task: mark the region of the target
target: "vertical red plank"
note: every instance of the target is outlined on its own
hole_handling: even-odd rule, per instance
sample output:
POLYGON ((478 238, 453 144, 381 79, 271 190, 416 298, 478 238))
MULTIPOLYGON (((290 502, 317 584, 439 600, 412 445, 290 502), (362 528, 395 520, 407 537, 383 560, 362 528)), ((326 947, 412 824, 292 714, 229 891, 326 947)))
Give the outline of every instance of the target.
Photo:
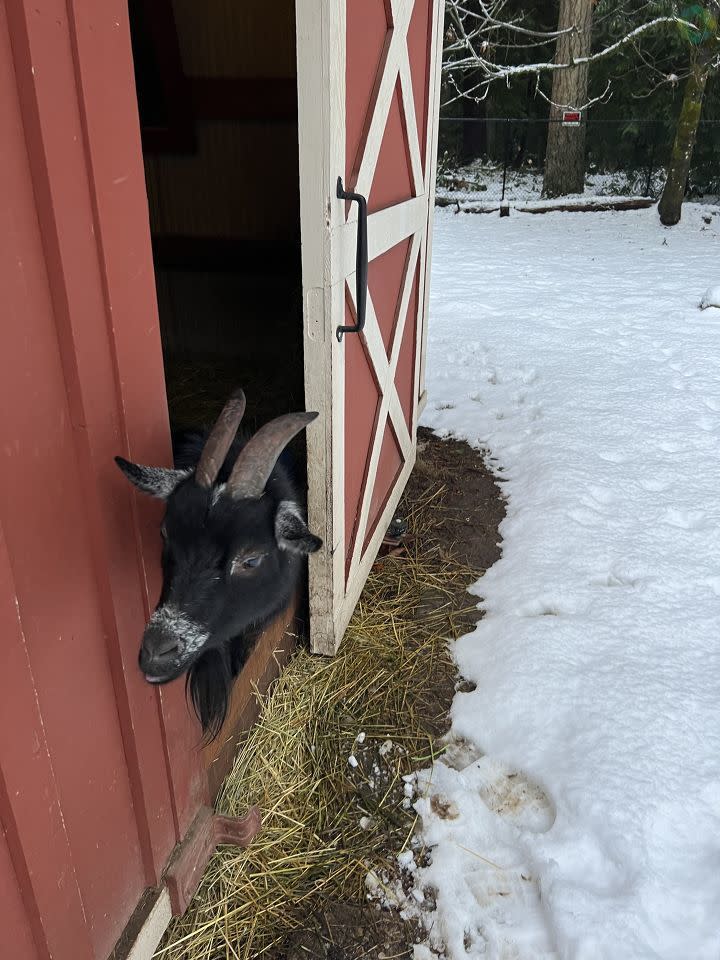
MULTIPOLYGON (((163 831, 171 813, 168 785, 159 783, 157 773, 163 771, 162 746, 159 735, 155 755, 144 764, 152 774, 144 781, 140 773, 134 729, 145 725, 148 740, 152 739, 152 723, 157 729, 156 706, 137 682, 133 716, 130 703, 134 679, 128 668, 136 659, 128 644, 135 645, 144 617, 137 555, 126 495, 114 476, 110 451, 120 447, 118 399, 114 391, 114 375, 109 348, 103 282, 98 270, 98 250, 85 160, 84 137, 78 105, 70 30, 65 3, 46 4, 41 10, 16 1, 7 4, 17 86, 37 213, 27 221, 39 223, 56 331, 51 338, 59 347, 69 408, 67 414, 79 468, 78 487, 82 490, 103 625, 102 631, 113 688, 108 703, 116 701, 139 831, 147 881, 153 883, 175 838, 172 829, 164 840, 161 834, 152 845, 145 791, 156 783, 154 817, 160 812, 163 831), (118 508, 125 496, 124 517, 118 508)), ((37 348, 43 348, 46 336, 38 331, 37 348)), ((40 315, 40 305, 34 304, 31 323, 40 315)), ((30 369, 36 363, 28 350, 26 359, 30 369)))
MULTIPOLYGON (((5 942, 12 944, 14 960, 37 960, 38 954, 26 906, 23 902, 21 888, 10 855, 6 839, 6 828, 2 827, 2 820, 0 815, 0 877, 0 921, 5 942)), ((6 793, 0 774, 0 809, 7 808, 6 793)))
MULTIPOLYGON (((366 484, 369 459, 380 405, 379 389, 374 374, 372 364, 367 354, 361 336, 346 336, 343 342, 345 354, 345 409, 346 413, 345 436, 345 530, 346 574, 352 557, 357 524, 362 503, 363 492, 366 484)), ((346 307, 346 321, 348 325, 356 321, 346 307)))
MULTIPOLYGON (((52 957, 95 960, 72 861, 70 846, 57 793, 57 786, 41 717, 24 634, 18 611, 14 584, 2 530, 0 526, 0 635, 2 639, 2 668, 0 674, 0 819, 6 843, 6 861, 0 867, 0 918, 4 943, 8 927, 17 929, 19 923, 17 899, 21 899, 29 929, 18 931, 18 959, 24 942, 26 955, 48 960, 52 957), (2 895, 2 887, 17 883, 14 895, 2 895), (37 954, 28 950, 27 941, 31 931, 37 954)), ((5 38, 0 26, 0 43, 5 38)))
MULTIPOLYGON (((92 181, 98 243, 106 297, 106 318, 110 325, 116 388, 121 400, 123 427, 129 455, 142 462, 171 462, 167 408, 144 175, 135 90, 126 0, 115 0, 99 5, 91 0, 74 0, 70 7, 89 170, 92 181)), ((182 682, 162 690, 163 744, 172 789, 173 815, 178 841, 188 828, 200 806, 208 800, 207 779, 198 747, 199 730, 188 710, 182 682)), ((141 560, 149 606, 153 607, 160 588, 157 510, 141 504, 141 560)), ((136 668, 136 656, 141 632, 135 631, 132 652, 133 679, 142 684, 136 668)), ((145 766, 142 781, 147 782, 151 771, 145 766)))
POLYGON ((398 77, 392 98, 370 192, 368 198, 368 212, 372 213, 412 198, 414 194, 407 130, 402 102, 400 81, 398 77))
POLYGON ((399 306, 411 243, 411 238, 407 238, 370 262, 368 272, 368 286, 387 356, 390 356, 393 341, 398 318, 399 306))
POLYGON ((388 0, 347 0, 346 13, 346 128, 345 133, 346 155, 346 182, 353 188, 364 149, 364 145, 390 38, 391 18, 388 0))
POLYGON ((404 459, 391 423, 389 418, 386 422, 374 485, 372 491, 365 539, 363 545, 364 552, 376 529, 378 521, 389 498, 393 491, 404 463, 404 459))
POLYGON ((400 348, 395 378, 398 395, 409 432, 412 428, 412 422, 415 402, 414 389, 415 362, 417 341, 420 321, 418 292, 419 288, 419 276, 420 264, 415 269, 408 306, 407 318, 403 332, 403 338, 400 348))
MULTIPOLYGON (((104 618, 98 586, 100 573, 91 545, 88 499, 78 461, 65 377, 58 349, 58 331, 49 294, 31 184, 22 143, 12 137, 3 139, 3 183, 13 185, 12 230, 3 237, 1 260, 8 267, 3 276, 6 315, 5 348, 0 357, 0 434, 2 441, 0 476, 0 512, 14 579, 18 609, 64 825, 73 856, 59 876, 80 889, 88 933, 99 956, 113 944, 145 884, 132 797, 106 645, 109 622, 104 618)), ((38 825, 24 820, 23 847, 38 825)), ((23 792, 19 769, 14 789, 23 792)))
POLYGON ((6 328, 0 383, 0 500, 29 680, 23 687, 19 659, 0 681, 12 687, 5 703, 36 710, 48 767, 46 786, 34 782, 33 752, 17 753, 5 734, 16 732, 7 718, 0 740, 5 802, 1 812, 16 873, 42 950, 56 957, 106 956, 146 884, 156 882, 167 856, 207 790, 181 688, 168 694, 176 707, 163 727, 159 694, 143 682, 135 663, 147 607, 147 592, 157 586, 157 560, 140 543, 152 530, 148 512, 136 517, 133 498, 112 462, 112 454, 129 450, 153 460, 169 455, 167 421, 126 8, 120 0, 110 3, 48 1, 41 6, 10 0, 3 7, 0 65, 0 176, 8 199, 0 255, 6 328), (53 830, 53 815, 60 826, 50 838, 37 825, 44 820, 53 830), (35 785, 34 803, 14 803, 35 785))
POLYGON ((416 0, 409 25, 407 39, 417 125, 423 169, 425 171, 425 156, 426 152, 430 78, 430 58, 431 54, 434 0, 416 0))

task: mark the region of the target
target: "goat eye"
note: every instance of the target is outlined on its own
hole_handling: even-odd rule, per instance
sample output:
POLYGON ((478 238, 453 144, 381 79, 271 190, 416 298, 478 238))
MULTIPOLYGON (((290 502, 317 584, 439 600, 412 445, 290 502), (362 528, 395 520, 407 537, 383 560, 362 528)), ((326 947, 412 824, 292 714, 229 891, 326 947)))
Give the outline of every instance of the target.
POLYGON ((161 536, 163 540, 167 540, 168 535, 167 528, 165 523, 164 522, 161 526, 160 530, 161 536))
POLYGON ((230 566, 230 573, 233 575, 251 571, 259 567, 265 558, 264 554, 248 556, 239 555, 235 557, 230 566))

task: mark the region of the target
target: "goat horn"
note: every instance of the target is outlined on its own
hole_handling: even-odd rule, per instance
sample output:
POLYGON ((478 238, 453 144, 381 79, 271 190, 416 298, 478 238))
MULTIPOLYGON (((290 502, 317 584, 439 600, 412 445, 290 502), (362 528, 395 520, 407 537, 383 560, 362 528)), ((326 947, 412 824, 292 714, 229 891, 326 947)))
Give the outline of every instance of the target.
POLYGON ((262 496, 265 486, 280 455, 291 439, 319 415, 315 412, 300 412, 283 415, 264 425, 248 442, 242 449, 234 466, 227 484, 227 491, 233 499, 257 499, 262 496))
POLYGON ((200 459, 195 470, 195 480, 198 485, 208 489, 212 487, 217 477, 235 437, 244 413, 246 404, 245 394, 242 389, 238 389, 231 394, 207 439, 202 451, 200 459))

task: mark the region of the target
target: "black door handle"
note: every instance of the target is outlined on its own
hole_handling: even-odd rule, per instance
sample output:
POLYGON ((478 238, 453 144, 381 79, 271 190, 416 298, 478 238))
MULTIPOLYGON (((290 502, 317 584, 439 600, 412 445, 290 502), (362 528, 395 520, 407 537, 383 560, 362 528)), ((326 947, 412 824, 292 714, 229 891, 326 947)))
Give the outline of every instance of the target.
POLYGON ((345 333, 358 333, 362 331, 365 324, 368 272, 367 221, 367 202, 365 197, 360 194, 344 190, 342 178, 338 176, 337 185, 337 198, 358 202, 358 216, 356 258, 356 324, 348 326, 338 326, 336 333, 337 338, 340 343, 345 333))

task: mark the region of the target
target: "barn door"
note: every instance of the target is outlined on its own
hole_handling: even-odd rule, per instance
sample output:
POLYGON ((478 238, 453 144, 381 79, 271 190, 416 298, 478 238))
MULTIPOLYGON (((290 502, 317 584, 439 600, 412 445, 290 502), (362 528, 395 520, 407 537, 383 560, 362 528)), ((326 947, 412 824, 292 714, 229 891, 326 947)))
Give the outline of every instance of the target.
POLYGON ((315 652, 332 653, 342 637, 414 462, 417 418, 422 395, 421 373, 430 249, 430 214, 433 204, 443 1, 434 0, 296 0, 306 407, 321 411, 320 429, 308 431, 309 514, 313 529, 325 536, 326 549, 310 561, 311 638, 315 652), (362 235, 367 232, 367 280, 365 275, 362 235), (361 332, 339 332, 363 322, 361 332), (363 198, 347 200, 342 191, 363 198))

